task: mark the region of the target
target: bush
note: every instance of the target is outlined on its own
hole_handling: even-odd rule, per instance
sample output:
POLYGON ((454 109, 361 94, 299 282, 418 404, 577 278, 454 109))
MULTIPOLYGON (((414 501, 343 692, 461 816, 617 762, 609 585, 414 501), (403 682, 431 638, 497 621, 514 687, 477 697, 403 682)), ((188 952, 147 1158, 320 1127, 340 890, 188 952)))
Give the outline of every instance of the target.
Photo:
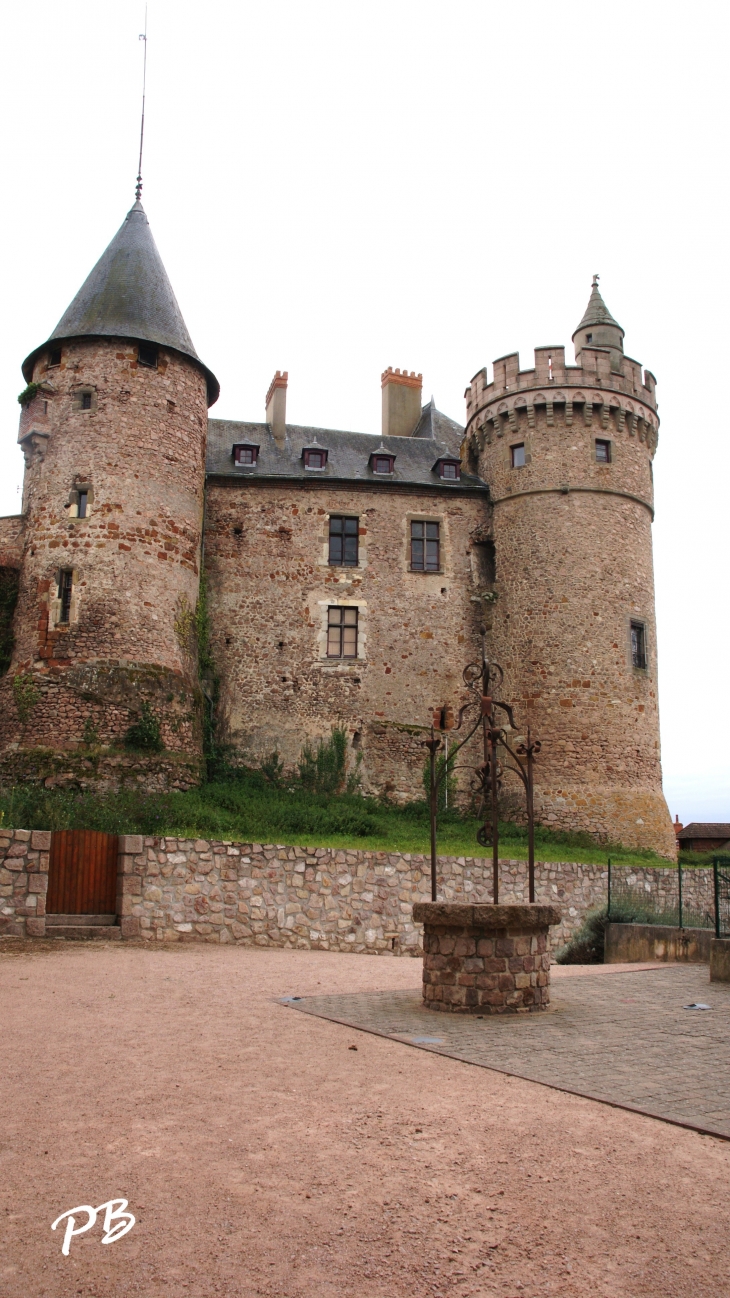
POLYGON ((315 750, 308 742, 303 746, 298 767, 299 781, 303 789, 316 793, 333 794, 340 792, 346 783, 347 749, 347 733, 344 727, 334 727, 329 739, 320 739, 315 750))
POLYGON ((605 932, 607 923, 642 923, 656 921, 646 908, 636 904, 612 901, 610 920, 607 906, 588 914, 583 923, 570 940, 556 955, 556 963, 564 965, 573 964, 598 964, 604 962, 605 932))
POLYGON ((162 740, 159 723, 148 702, 142 702, 140 713, 136 722, 131 725, 124 736, 124 743, 125 747, 136 750, 160 752, 164 746, 162 740))

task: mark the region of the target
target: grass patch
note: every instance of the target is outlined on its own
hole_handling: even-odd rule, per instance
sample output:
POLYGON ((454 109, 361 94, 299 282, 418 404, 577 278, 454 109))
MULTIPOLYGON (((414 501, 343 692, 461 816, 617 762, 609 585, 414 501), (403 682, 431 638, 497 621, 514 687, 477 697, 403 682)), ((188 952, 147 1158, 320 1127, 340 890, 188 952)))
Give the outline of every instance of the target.
MULTIPOLYGON (((261 772, 244 769, 223 772, 220 776, 191 791, 146 795, 130 789, 104 795, 76 790, 51 790, 28 784, 0 791, 0 823, 12 828, 57 830, 76 828, 94 829, 112 833, 139 833, 147 835, 397 851, 428 855, 430 851, 428 808, 425 800, 398 807, 350 791, 337 794, 279 787, 261 772)), ((598 845, 585 834, 561 833, 537 826, 535 835, 538 860, 605 864, 609 856, 614 863, 667 866, 668 862, 649 851, 632 852, 615 845, 598 845)), ((450 811, 439 816, 438 850, 441 855, 481 856, 490 851, 479 846, 476 839, 478 820, 450 811)), ((504 858, 527 859, 527 829, 507 823, 500 825, 500 855, 504 858)))

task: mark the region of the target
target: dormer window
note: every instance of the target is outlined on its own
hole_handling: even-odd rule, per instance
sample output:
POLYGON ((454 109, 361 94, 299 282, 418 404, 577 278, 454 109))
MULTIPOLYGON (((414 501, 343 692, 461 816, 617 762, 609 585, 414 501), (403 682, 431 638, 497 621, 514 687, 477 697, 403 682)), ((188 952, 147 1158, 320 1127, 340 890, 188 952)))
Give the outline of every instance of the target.
POLYGON ((257 463, 260 447, 252 443, 234 444, 233 451, 234 463, 240 467, 248 468, 255 467, 257 463))
POLYGON ((371 466, 373 473, 381 475, 391 475, 394 471, 394 466, 395 456, 387 454, 374 453, 371 457, 371 466))
POLYGON ((158 364, 158 347, 153 343, 140 342, 138 345, 138 363, 143 366, 156 369, 158 364))
POLYGON ((48 367, 53 367, 61 365, 62 355, 62 347, 56 347, 51 349, 48 359, 48 367))
POLYGON ((328 450, 318 447, 304 448, 302 453, 305 469, 322 471, 326 468, 328 455, 328 450))
POLYGON ((458 481, 460 478, 461 466, 460 461, 454 458, 440 458, 436 463, 434 467, 437 472, 439 477, 448 481, 458 481))

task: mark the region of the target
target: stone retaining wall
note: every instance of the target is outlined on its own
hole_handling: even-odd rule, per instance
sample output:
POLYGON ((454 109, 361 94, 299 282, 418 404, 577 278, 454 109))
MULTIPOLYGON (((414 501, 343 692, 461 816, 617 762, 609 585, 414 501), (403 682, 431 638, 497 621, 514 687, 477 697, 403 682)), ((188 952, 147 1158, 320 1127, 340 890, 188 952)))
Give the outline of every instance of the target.
MULTIPOLYGON (((421 929, 410 917, 414 902, 430 900, 430 867, 427 857, 413 854, 280 846, 126 835, 119 838, 119 919, 123 937, 162 941, 230 941, 250 944, 378 953, 421 955, 421 929)), ((43 936, 50 836, 49 832, 0 829, 0 933, 43 936)), ((558 950, 580 926, 588 910, 607 903, 607 867, 567 863, 536 863, 536 901, 558 905, 564 918, 551 934, 552 950, 558 950)), ((491 902, 491 859, 443 856, 439 858, 439 899, 444 902, 491 902)), ((676 869, 644 867, 630 871, 626 880, 649 899, 660 898, 676 887, 676 869)), ((500 902, 527 902, 527 866, 525 861, 502 860, 500 902)), ((684 872, 684 899, 705 897, 711 869, 684 872)))

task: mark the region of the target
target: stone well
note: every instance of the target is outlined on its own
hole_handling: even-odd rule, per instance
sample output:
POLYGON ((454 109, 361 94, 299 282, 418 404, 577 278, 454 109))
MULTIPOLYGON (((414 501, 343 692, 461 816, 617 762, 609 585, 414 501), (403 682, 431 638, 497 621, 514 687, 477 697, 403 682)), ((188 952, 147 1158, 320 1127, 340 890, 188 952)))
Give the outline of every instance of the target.
POLYGON ((550 926, 560 923, 561 913, 557 907, 537 904, 511 905, 435 903, 415 903, 412 918, 424 925, 423 1000, 426 1008, 457 1013, 497 1014, 530 1012, 548 1009, 550 995, 550 926))

